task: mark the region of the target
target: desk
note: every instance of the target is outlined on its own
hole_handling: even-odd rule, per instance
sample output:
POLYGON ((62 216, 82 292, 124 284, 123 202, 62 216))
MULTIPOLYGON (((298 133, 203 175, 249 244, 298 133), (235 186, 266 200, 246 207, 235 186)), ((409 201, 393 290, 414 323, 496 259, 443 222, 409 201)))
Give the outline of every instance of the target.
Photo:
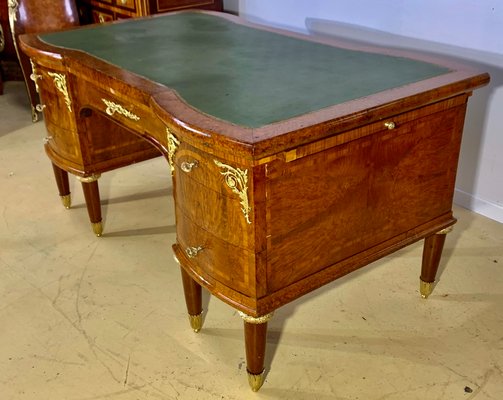
POLYGON ((32 59, 45 110, 46 125, 53 138, 45 145, 52 162, 67 170, 79 171, 83 159, 91 170, 111 165, 102 143, 124 146, 139 136, 165 156, 173 176, 177 239, 172 249, 180 266, 191 327, 198 332, 202 326, 201 286, 241 312, 244 322, 248 377, 253 391, 262 386, 267 323, 277 308, 321 286, 412 243, 425 239, 420 281, 421 295, 426 298, 431 292, 446 234, 455 222, 451 209, 456 172, 467 100, 472 91, 490 81, 488 75, 442 60, 401 52, 320 39, 254 26, 231 16, 205 12, 185 12, 59 33, 22 37, 23 49, 32 59))

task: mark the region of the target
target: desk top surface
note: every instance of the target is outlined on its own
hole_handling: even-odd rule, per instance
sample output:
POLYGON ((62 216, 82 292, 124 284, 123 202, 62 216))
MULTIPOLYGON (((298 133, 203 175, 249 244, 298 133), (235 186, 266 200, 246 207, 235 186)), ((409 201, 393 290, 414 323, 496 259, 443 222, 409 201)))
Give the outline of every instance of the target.
POLYGON ((124 69, 175 90, 186 103, 205 114, 244 127, 256 128, 392 89, 401 87, 449 73, 450 69, 444 66, 403 57, 349 49, 306 40, 299 36, 282 34, 245 25, 211 14, 196 12, 185 12, 57 33, 39 35, 43 41, 51 45, 82 51, 124 69))

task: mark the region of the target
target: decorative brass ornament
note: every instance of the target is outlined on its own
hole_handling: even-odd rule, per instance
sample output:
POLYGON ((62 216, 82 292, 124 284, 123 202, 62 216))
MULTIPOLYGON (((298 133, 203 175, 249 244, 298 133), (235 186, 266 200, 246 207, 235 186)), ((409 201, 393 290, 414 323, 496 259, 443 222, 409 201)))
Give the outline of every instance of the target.
POLYGON ((183 163, 182 161, 180 168, 181 166, 182 171, 186 173, 190 173, 194 168, 198 166, 198 162, 196 161, 188 162, 184 161, 183 163))
POLYGON ((52 72, 47 72, 48 75, 53 78, 56 89, 62 93, 64 98, 65 103, 70 113, 71 111, 72 113, 72 109, 71 105, 72 103, 68 92, 66 80, 66 76, 63 74, 52 72))
POLYGON ((76 176, 77 179, 82 183, 91 183, 97 181, 101 176, 101 174, 93 174, 91 175, 86 177, 76 176))
POLYGON ((225 178, 225 182, 232 192, 238 195, 240 199, 240 202, 245 219, 248 224, 252 224, 251 223, 249 216, 251 209, 249 205, 248 194, 247 195, 248 185, 248 170, 242 170, 238 168, 234 168, 228 165, 222 163, 215 159, 214 161, 216 165, 225 170, 221 173, 225 178))
POLYGON ((443 229, 436 233, 436 234, 443 235, 441 234, 445 235, 451 232, 452 232, 453 228, 452 224, 451 226, 448 227, 443 229))
POLYGON ((1 25, 0 26, 0 51, 1 53, 4 49, 5 45, 5 40, 3 32, 3 29, 1 25))
POLYGON ((8 0, 9 15, 9 19, 11 30, 12 36, 14 36, 14 24, 17 20, 17 14, 19 6, 19 4, 17 0, 8 0))
POLYGON ((274 312, 258 317, 253 317, 246 314, 240 311, 238 311, 239 314, 244 321, 248 323, 255 324, 262 324, 267 322, 273 317, 274 313, 274 312))
POLYGON ((203 248, 202 246, 197 246, 199 247, 187 247, 185 250, 186 255, 190 258, 195 258, 198 254, 200 252, 204 249, 203 248))
POLYGON ((32 69, 32 74, 30 75, 30 79, 34 82, 35 86, 36 92, 39 93, 39 88, 37 80, 40 79, 42 79, 42 75, 36 73, 36 67, 32 59, 30 59, 30 61, 32 69))
POLYGON ((384 125, 388 130, 391 130, 395 129, 396 125, 393 121, 388 121, 390 122, 385 122, 384 125))
POLYGON ((140 117, 118 104, 106 99, 102 98, 102 100, 105 104, 107 107, 105 111, 108 115, 113 116, 117 111, 117 113, 122 115, 129 119, 136 121, 140 120, 140 117))
POLYGON ((172 176, 174 174, 175 168, 174 157, 177 149, 180 144, 179 140, 172 133, 169 128, 166 128, 167 133, 168 151, 168 160, 170 167, 172 176))

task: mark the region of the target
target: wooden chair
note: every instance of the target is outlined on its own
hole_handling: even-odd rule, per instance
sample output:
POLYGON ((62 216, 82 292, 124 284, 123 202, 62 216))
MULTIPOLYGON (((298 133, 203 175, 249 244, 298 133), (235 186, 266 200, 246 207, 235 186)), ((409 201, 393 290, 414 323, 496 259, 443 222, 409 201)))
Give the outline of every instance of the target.
POLYGON ((68 0, 8 0, 8 9, 10 28, 16 53, 20 63, 30 102, 33 122, 38 121, 40 109, 39 104, 39 99, 34 82, 30 78, 32 71, 31 63, 28 57, 20 51, 18 39, 19 35, 26 33, 40 33, 59 30, 79 25, 79 19, 76 5, 74 1, 68 0))

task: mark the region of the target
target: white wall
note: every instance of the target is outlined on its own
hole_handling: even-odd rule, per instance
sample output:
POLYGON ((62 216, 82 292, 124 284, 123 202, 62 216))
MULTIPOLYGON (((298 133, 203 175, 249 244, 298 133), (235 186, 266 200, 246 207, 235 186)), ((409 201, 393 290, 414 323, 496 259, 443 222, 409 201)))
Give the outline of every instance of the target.
POLYGON ((456 187, 455 203, 503 223, 503 1, 497 0, 224 0, 225 8, 251 21, 298 31, 341 36, 363 40, 372 40, 375 44, 411 48, 425 52, 442 54, 468 62, 491 74, 491 84, 487 87, 477 90, 470 100, 464 135, 456 187))

